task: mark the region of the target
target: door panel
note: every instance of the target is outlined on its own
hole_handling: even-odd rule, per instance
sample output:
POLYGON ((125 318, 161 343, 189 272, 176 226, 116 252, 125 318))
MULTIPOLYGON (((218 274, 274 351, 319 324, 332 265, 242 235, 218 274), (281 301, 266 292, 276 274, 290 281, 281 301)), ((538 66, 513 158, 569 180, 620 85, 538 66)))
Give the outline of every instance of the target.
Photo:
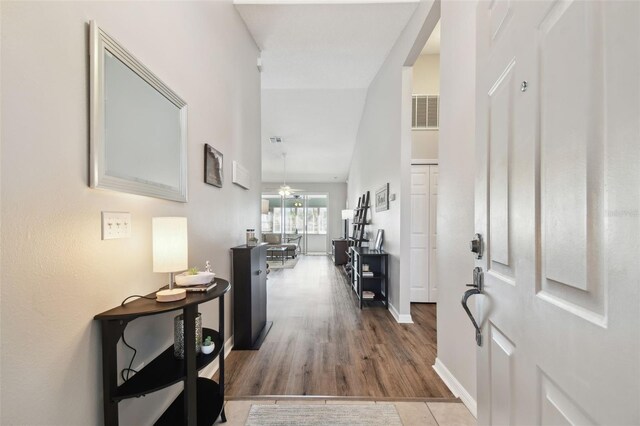
POLYGON ((485 342, 478 350, 478 424, 640 424, 640 372, 640 293, 639 289, 640 175, 637 165, 640 160, 640 14, 640 2, 556 1, 480 2, 478 6, 476 157, 476 230, 485 236, 487 252, 477 263, 485 272, 484 293, 476 305, 485 342))
POLYGON ((512 396, 515 390, 512 385, 514 379, 513 375, 515 346, 512 342, 493 325, 490 325, 490 346, 492 379, 491 386, 491 393, 493 397, 491 403, 492 424, 497 425, 510 425, 514 424, 513 411, 513 406, 511 402, 512 396))

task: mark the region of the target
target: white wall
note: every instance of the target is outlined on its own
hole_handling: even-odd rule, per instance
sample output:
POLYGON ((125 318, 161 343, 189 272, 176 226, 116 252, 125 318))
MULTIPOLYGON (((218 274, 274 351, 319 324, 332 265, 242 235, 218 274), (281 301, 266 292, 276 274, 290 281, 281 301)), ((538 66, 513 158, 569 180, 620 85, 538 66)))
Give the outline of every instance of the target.
MULTIPOLYGON (((167 281, 166 274, 152 274, 151 243, 151 217, 176 215, 189 217, 189 264, 201 267, 208 258, 221 278, 230 276, 230 247, 242 243, 246 227, 259 227, 260 177, 260 80, 256 65, 258 50, 230 1, 212 2, 2 2, 1 33, 2 38, 1 99, 2 126, 1 201, 2 242, 1 305, 2 424, 102 425, 100 330, 93 316, 120 303, 127 295, 153 292, 167 281), (181 203, 88 188, 88 20, 94 19, 111 34, 189 103, 189 204, 181 203), (131 239, 100 241, 100 211, 131 211, 133 235, 131 239), (225 185, 221 190, 203 183, 203 143, 210 143, 224 154, 225 185), (232 160, 238 160, 253 173, 253 188, 248 192, 230 183, 232 160)), ((127 341, 140 350, 135 366, 172 344, 173 317, 173 313, 159 318, 137 320, 127 327, 127 341)), ((122 424, 150 424, 179 390, 179 386, 119 404, 122 424)), ((217 302, 200 307, 206 324, 217 328, 217 302)), ((129 360, 130 350, 120 350, 120 365, 129 360)))
POLYGON ((408 284, 401 286, 401 282, 408 283, 408 262, 401 263, 401 259, 407 258, 408 253, 401 254, 401 231, 408 238, 410 199, 410 164, 411 160, 410 111, 411 88, 403 86, 403 74, 411 82, 411 77, 406 75, 405 67, 414 63, 430 32, 423 34, 426 27, 434 28, 439 15, 439 2, 421 1, 369 88, 349 174, 348 185, 349 206, 355 206, 359 196, 367 190, 371 192, 372 206, 376 190, 386 183, 390 183, 390 193, 397 195, 396 200, 391 202, 389 211, 377 212, 372 208, 372 224, 367 228, 374 237, 378 228, 385 229, 385 250, 389 253, 390 281, 389 297, 392 308, 400 318, 407 318, 410 314, 409 291, 408 284), (416 40, 419 36, 423 40, 417 48, 416 40), (403 194, 407 195, 404 201, 403 194))
POLYGON ((437 307, 438 361, 445 366, 472 400, 476 400, 476 366, 474 329, 460 305, 460 300, 466 284, 471 282, 474 259, 468 248, 474 233, 475 117, 475 74, 476 64, 475 17, 476 1, 444 1, 442 5, 441 16, 441 89, 439 173, 437 228, 437 265, 439 289, 439 302, 437 307))
MULTIPOLYGON (((346 208, 347 192, 347 184, 342 182, 334 183, 316 183, 294 182, 286 182, 290 187, 303 190, 300 194, 324 194, 328 195, 328 231, 326 241, 326 252, 331 254, 331 240, 343 236, 344 232, 344 223, 341 218, 341 211, 346 208)), ((277 194, 277 189, 283 182, 262 182, 262 193, 277 194)), ((314 242, 310 242, 310 247, 311 251, 316 251, 319 245, 314 242)), ((355 208, 355 204, 351 207, 355 208)))
MULTIPOLYGON (((413 94, 440 94, 440 58, 439 54, 425 54, 420 55, 413 66, 412 90, 413 94)), ((438 150, 439 130, 412 130, 412 159, 438 159, 438 150)))

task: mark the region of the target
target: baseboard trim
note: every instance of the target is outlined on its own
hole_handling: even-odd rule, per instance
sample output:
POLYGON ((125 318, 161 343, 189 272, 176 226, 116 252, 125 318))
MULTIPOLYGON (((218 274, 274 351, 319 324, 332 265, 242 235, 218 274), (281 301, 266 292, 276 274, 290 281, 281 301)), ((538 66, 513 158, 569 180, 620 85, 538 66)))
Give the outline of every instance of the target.
POLYGON ((473 416, 477 418, 477 402, 468 392, 449 370, 437 357, 433 368, 454 395, 460 399, 469 410, 473 416))
MULTIPOLYGON (((219 362, 211 362, 210 364, 199 372, 199 376, 202 377, 212 378, 218 370, 219 366, 219 362)), ((231 351, 233 347, 233 335, 225 343, 225 349, 224 358, 226 359, 231 351)))
POLYGON ((410 314, 399 314, 399 313, 395 307, 390 303, 389 304, 389 310, 394 318, 398 323, 405 324, 412 324, 414 323, 410 314))

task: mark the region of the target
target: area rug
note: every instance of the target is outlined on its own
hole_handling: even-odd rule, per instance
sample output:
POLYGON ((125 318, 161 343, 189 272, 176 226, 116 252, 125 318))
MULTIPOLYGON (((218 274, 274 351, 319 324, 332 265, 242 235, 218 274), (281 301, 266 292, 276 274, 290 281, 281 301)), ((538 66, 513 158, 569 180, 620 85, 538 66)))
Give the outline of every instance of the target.
POLYGON ((284 265, 281 260, 273 259, 275 260, 270 260, 267 262, 269 266, 270 269, 293 269, 296 265, 298 261, 299 257, 297 257, 293 259, 286 259, 284 263, 284 265))
POLYGON ((402 426, 402 422, 396 409, 393 404, 369 404, 339 405, 286 404, 284 405, 252 405, 249 414, 246 426, 279 426, 284 425, 323 426, 327 425, 346 426, 364 426, 377 425, 402 426))

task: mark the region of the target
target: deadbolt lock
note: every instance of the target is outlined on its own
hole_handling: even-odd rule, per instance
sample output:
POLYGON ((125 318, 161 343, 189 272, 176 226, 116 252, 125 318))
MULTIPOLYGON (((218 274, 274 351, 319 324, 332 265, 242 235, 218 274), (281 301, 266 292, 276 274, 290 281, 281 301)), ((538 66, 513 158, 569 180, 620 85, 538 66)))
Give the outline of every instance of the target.
POLYGON ((481 259, 483 255, 483 240, 481 235, 477 233, 478 234, 475 234, 474 238, 470 243, 470 248, 471 252, 475 253, 476 260, 477 259, 481 259))

